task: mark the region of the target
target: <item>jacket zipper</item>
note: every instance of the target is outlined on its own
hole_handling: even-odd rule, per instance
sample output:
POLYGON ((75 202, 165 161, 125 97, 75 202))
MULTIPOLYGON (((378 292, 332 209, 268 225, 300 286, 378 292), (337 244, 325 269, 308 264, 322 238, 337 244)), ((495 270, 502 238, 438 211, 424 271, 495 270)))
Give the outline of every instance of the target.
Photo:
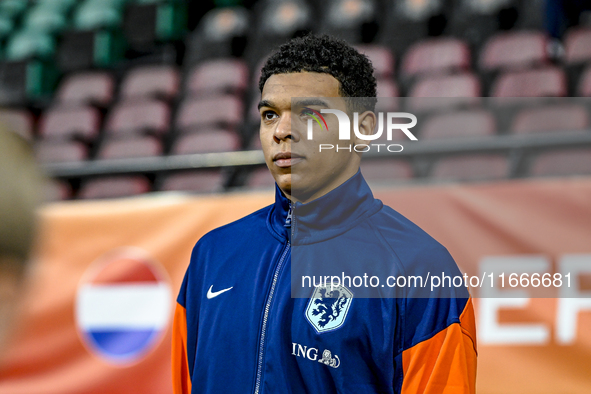
POLYGON ((290 248, 290 242, 288 241, 280 260, 275 270, 271 287, 264 310, 263 321, 259 346, 258 362, 257 367, 256 381, 254 393, 259 394, 261 384, 262 372, 266 334, 269 313, 276 286, 281 268, 283 265, 286 255, 290 248))
MULTIPOLYGON (((275 291, 278 278, 286 256, 290 248, 290 242, 288 238, 286 246, 278 263, 275 270, 271 287, 265 307, 259 345, 259 350, 257 368, 255 388, 254 393, 259 394, 261 386, 262 372, 266 334, 269 314, 272 301, 275 291)), ((291 201, 288 215, 286 219, 285 227, 289 227, 290 232, 293 218, 293 207, 291 201)))

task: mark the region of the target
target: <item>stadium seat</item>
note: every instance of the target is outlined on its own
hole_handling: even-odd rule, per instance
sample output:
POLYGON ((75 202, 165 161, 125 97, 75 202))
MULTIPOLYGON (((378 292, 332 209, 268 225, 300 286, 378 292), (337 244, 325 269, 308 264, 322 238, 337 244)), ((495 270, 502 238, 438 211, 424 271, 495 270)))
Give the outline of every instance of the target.
MULTIPOLYGON (((51 62, 41 59, 29 59, 14 61, 0 61, 0 105, 11 105, 22 106, 29 105, 31 100, 36 100, 40 99, 45 100, 49 99, 55 85, 57 73, 51 62)), ((35 57, 31 53, 31 57, 35 57)))
POLYGON ((322 20, 320 24, 320 32, 339 37, 351 43, 371 42, 377 33, 378 11, 377 5, 375 0, 330 0, 323 5, 325 7, 322 20))
POLYGON ((11 34, 14 29, 14 23, 12 19, 4 15, 0 14, 0 41, 2 41, 11 34))
POLYGON ((424 121, 418 135, 419 140, 433 140, 438 139, 483 137, 496 135, 497 130, 496 121, 494 117, 490 112, 480 109, 474 110, 466 110, 447 113, 440 115, 435 115, 424 121))
POLYGON ((97 155, 97 159, 116 159, 135 158, 160 156, 163 152, 162 144, 156 139, 150 136, 128 136, 130 137, 120 139, 118 138, 109 138, 104 140, 101 145, 97 155))
POLYGON ((169 0, 167 1, 136 1, 127 5, 123 23, 123 28, 127 41, 131 47, 140 50, 148 50, 154 47, 157 43, 171 41, 181 38, 187 29, 187 1, 169 0))
POLYGON ((84 144, 78 141, 64 141, 60 140, 56 141, 45 141, 41 140, 36 142, 35 147, 35 156, 38 161, 43 164, 57 163, 78 162, 86 160, 88 156, 88 147, 84 144))
POLYGON ((234 151, 240 149, 240 141, 236 133, 226 130, 221 129, 217 130, 202 130, 192 133, 183 135, 178 138, 173 145, 171 153, 174 154, 187 154, 202 153, 223 152, 234 151))
POLYGON ((393 53, 386 47, 381 45, 360 45, 356 46, 357 50, 368 57, 374 68, 374 74, 377 79, 389 79, 393 77, 395 70, 395 61, 393 53))
MULTIPOLYGON (((500 30, 507 30, 511 29, 515 26, 518 19, 527 20, 527 13, 537 13, 542 14, 535 2, 523 3, 522 7, 524 10, 527 3, 527 12, 518 12, 517 7, 520 7, 522 2, 518 0, 459 0, 454 2, 455 3, 451 17, 448 32, 455 36, 462 37, 468 41, 473 47, 479 47, 488 38, 500 30)), ((528 28, 537 27, 527 23, 521 23, 520 26, 528 28)))
POLYGON ((110 73, 102 71, 91 71, 67 75, 60 84, 56 93, 56 99, 59 103, 66 104, 90 104, 105 107, 109 105, 113 98, 115 86, 114 78, 110 73))
POLYGON ((149 181, 144 176, 121 176, 119 177, 107 177, 94 179, 86 181, 81 188, 78 194, 78 197, 84 199, 92 199, 115 198, 133 196, 149 192, 151 188, 149 181))
POLYGON ((260 2, 260 9, 257 10, 257 16, 260 22, 257 26, 257 35, 263 40, 273 39, 277 37, 284 39, 292 37, 296 32, 310 29, 312 21, 312 11, 307 3, 301 0, 288 0, 278 1, 269 0, 260 2))
POLYGON ((26 30, 36 30, 54 34, 58 33, 67 26, 67 19, 64 11, 57 6, 52 6, 47 2, 40 3, 29 9, 23 18, 23 24, 26 30))
POLYGON ((564 60, 566 64, 576 64, 591 61, 591 28, 587 27, 583 27, 581 28, 576 28, 569 30, 566 36, 564 44, 565 44, 565 53, 564 60))
POLYGON ((188 37, 187 44, 187 50, 184 63, 187 65, 193 65, 204 59, 222 57, 241 56, 246 46, 248 31, 250 26, 250 13, 246 8, 240 7, 227 7, 213 9, 204 15, 195 31, 188 37))
POLYGON ((133 100, 121 102, 113 106, 107 117, 105 130, 108 134, 115 135, 126 135, 147 133, 158 136, 162 136, 169 131, 170 111, 168 105, 160 101, 152 99, 144 99, 142 100, 133 100))
POLYGON ((113 31, 107 30, 66 30, 61 36, 56 62, 61 71, 67 72, 92 69, 98 67, 109 67, 122 58, 125 46, 119 34, 113 31))
POLYGON ((48 9, 54 9, 58 10, 63 13, 67 13, 79 0, 37 0, 37 6, 41 6, 48 9))
POLYGON ((409 93, 409 97, 463 97, 468 98, 481 96, 481 89, 480 82, 475 74, 469 73, 461 73, 461 74, 437 76, 425 77, 417 81, 412 87, 409 93))
POLYGON ((513 121, 511 129, 514 133, 519 134, 545 132, 558 132, 578 130, 584 130, 590 127, 589 115, 587 110, 584 106, 576 104, 558 104, 556 105, 548 105, 540 107, 523 109, 516 116, 513 121))
POLYGON ((530 168, 529 175, 534 176, 557 176, 580 175, 591 175, 591 148, 573 148, 571 149, 562 149, 540 153, 533 162, 530 168))
POLYGON ((164 191, 181 191, 201 193, 211 193, 220 192, 223 190, 224 182, 224 176, 221 170, 200 170, 200 171, 180 173, 168 175, 164 180, 160 189, 164 191))
POLYGON ((566 77, 562 69, 552 66, 538 69, 519 71, 512 71, 499 75, 493 84, 491 96, 508 98, 515 97, 562 97, 567 95, 567 90, 566 77))
POLYGON ((401 0, 399 1, 389 1, 385 2, 387 9, 385 12, 386 18, 381 27, 383 31, 381 40, 398 55, 406 51, 408 46, 428 36, 433 27, 442 27, 437 25, 443 20, 447 20, 444 15, 446 6, 445 8, 444 0, 425 0, 421 1, 411 0, 401 0))
POLYGON ((180 78, 178 70, 174 66, 166 65, 151 65, 136 68, 129 71, 121 84, 120 95, 121 99, 142 98, 160 98, 166 100, 171 100, 177 95, 179 88, 180 78))
POLYGON ((367 160, 363 159, 361 163, 361 171, 367 181, 383 182, 413 179, 413 173, 412 166, 407 161, 400 159, 379 159, 367 160))
POLYGON ((236 128, 242 121, 243 109, 242 101, 232 96, 224 96, 220 97, 207 99, 186 99, 181 105, 177 115, 176 124, 176 128, 182 132, 195 129, 216 126, 232 130, 236 128))
POLYGON ((486 71, 492 71, 504 69, 513 69, 548 64, 549 60, 547 52, 547 46, 548 40, 544 33, 536 31, 520 31, 516 32, 501 32, 490 38, 485 45, 480 55, 479 64, 481 70, 486 71))
POLYGON ((431 172, 431 178, 438 180, 465 181, 487 180, 502 179, 507 177, 509 173, 509 165, 508 161, 503 155, 487 154, 473 154, 471 155, 465 155, 448 157, 438 160, 434 165, 431 172))
POLYGON ((46 110, 41 117, 39 127, 39 135, 45 139, 60 139, 64 140, 74 138, 89 142, 95 139, 99 133, 101 117, 99 110, 90 106, 68 107, 61 107, 57 106, 46 110))
POLYGON ((258 167, 251 171, 246 182, 246 187, 253 189, 263 189, 274 188, 276 182, 266 166, 264 167, 258 167))
POLYGON ((111 2, 104 2, 90 1, 86 0, 76 8, 73 18, 74 27, 79 30, 93 30, 107 28, 115 28, 121 25, 122 21, 122 12, 116 5, 111 2))
POLYGON ((4 0, 0 2, 0 15, 3 15, 11 19, 15 19, 20 16, 20 14, 26 10, 29 4, 28 0, 4 0))
POLYGON ((437 74, 468 70, 471 64, 470 51, 467 44, 461 40, 454 38, 434 38, 420 41, 416 43, 408 49, 403 58, 401 67, 403 76, 407 78, 423 74, 437 74))
POLYGON ((591 67, 588 67, 583 73, 579 81, 577 91, 580 96, 589 97, 591 97, 591 67))
POLYGON ((7 127, 12 131, 20 135, 28 141, 32 141, 33 137, 33 117, 26 109, 16 109, 0 108, 0 125, 7 127))
POLYGON ((55 40, 51 35, 43 32, 31 30, 21 30, 14 33, 8 40, 6 48, 6 58, 9 60, 21 60, 31 58, 39 58, 43 59, 52 56, 55 50, 55 40))
POLYGON ((424 77, 415 82, 407 96, 411 97, 409 104, 412 109, 419 111, 431 110, 433 109, 476 104, 480 102, 481 90, 481 85, 479 80, 474 73, 463 73, 461 74, 424 77))
POLYGON ((207 94, 223 94, 227 93, 236 94, 242 94, 248 86, 248 69, 246 65, 242 60, 229 58, 209 60, 197 65, 189 74, 187 86, 187 93, 192 95, 207 94))

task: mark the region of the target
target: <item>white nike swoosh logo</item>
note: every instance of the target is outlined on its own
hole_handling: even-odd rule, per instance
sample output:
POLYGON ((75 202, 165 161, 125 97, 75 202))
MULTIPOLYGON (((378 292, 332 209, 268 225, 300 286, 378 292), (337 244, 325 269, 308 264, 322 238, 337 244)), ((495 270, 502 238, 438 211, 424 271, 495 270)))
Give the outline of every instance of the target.
POLYGON ((227 288, 216 292, 212 292, 213 284, 209 289, 207 293, 207 299, 211 299, 216 297, 219 295, 232 289, 234 287, 227 288))

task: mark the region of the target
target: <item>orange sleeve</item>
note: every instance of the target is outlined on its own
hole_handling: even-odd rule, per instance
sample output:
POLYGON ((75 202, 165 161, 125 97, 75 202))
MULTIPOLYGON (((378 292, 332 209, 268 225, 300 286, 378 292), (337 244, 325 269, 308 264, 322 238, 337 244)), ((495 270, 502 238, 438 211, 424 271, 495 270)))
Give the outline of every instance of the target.
POLYGON ((443 393, 464 394, 475 394, 476 369, 477 361, 475 319, 471 297, 467 303, 460 317, 460 323, 454 323, 430 338, 404 351, 402 356, 403 374, 404 374, 401 394, 439 394, 443 393))
POLYGON ((189 372, 187 353, 187 333, 186 310, 183 306, 177 303, 174 316, 172 338, 172 369, 173 391, 174 394, 190 394, 192 386, 191 379, 189 372))

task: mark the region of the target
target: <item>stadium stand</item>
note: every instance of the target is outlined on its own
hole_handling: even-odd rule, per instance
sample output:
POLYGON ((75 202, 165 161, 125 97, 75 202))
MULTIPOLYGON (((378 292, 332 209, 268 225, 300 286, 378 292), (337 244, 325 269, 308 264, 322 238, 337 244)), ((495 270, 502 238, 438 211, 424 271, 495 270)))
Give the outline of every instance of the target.
POLYGON ((542 0, 332 0, 320 3, 306 0, 217 1, 217 6, 190 23, 186 2, 180 0, 0 0, 0 120, 33 142, 37 157, 58 180, 53 192, 47 192, 55 198, 110 198, 159 190, 222 192, 236 187, 271 187, 273 183, 259 156, 257 166, 239 160, 207 169, 193 169, 191 163, 210 168, 206 155, 258 149, 258 78, 267 55, 277 44, 309 32, 326 32, 345 38, 370 58, 376 70, 379 101, 377 111, 415 111, 420 115, 419 142, 399 158, 376 157, 364 162, 362 169, 371 181, 414 182, 492 180, 537 176, 564 176, 588 173, 591 104, 591 26, 572 26, 559 44, 542 28, 542 0), (108 160, 139 159, 126 176, 112 176, 108 160), (161 161, 169 157, 182 162, 174 173, 161 161), (582 96, 577 101, 551 101, 557 97, 582 96), (559 137, 568 134, 574 136, 565 143, 559 137), (67 166, 77 163, 75 172, 67 166), (144 163, 149 170, 137 170, 144 163))

